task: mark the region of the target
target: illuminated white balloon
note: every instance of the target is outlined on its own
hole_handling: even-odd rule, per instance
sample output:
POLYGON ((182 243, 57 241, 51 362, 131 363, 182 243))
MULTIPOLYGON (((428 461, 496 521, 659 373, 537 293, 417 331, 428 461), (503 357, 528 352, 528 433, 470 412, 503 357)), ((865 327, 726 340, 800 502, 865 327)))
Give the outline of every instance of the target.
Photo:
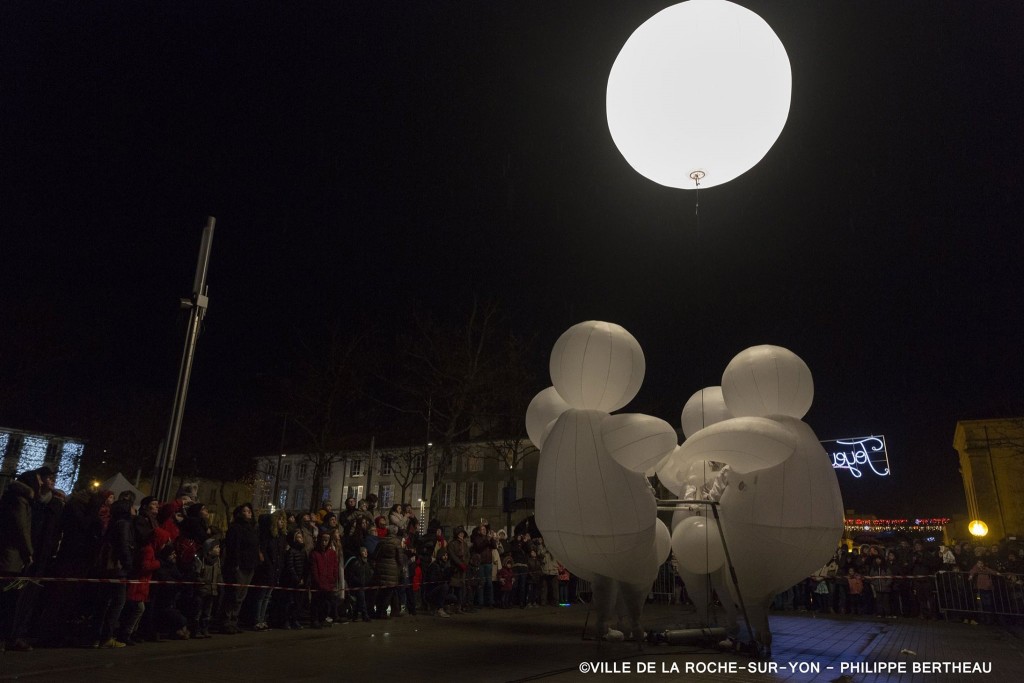
MULTIPOLYGON (((793 455, 799 440, 798 435, 790 428, 776 420, 760 417, 737 417, 720 422, 700 430, 682 444, 672 457, 689 467, 696 461, 715 461, 727 464, 735 471, 744 472, 780 464, 793 455)), ((684 482, 688 473, 683 473, 682 478, 677 474, 674 478, 684 482)))
POLYGON ((774 144, 787 121, 793 80, 785 47, 765 21, 749 10, 725 0, 691 0, 663 9, 640 26, 624 44, 610 71, 606 100, 609 129, 614 142, 629 164, 639 173, 661 185, 694 190, 693 171, 705 172, 700 187, 710 187, 730 181, 756 165, 774 144))
POLYGON ((571 407, 559 396, 554 387, 548 387, 537 394, 531 401, 527 409, 525 421, 527 433, 531 441, 537 449, 542 448, 544 439, 548 430, 556 418, 571 407))
POLYGON ((657 565, 660 567, 668 558, 671 551, 671 534, 667 526, 660 520, 656 520, 655 539, 656 555, 657 565))
POLYGON ((791 351, 782 347, 770 345, 761 345, 748 348, 735 356, 724 371, 722 381, 722 389, 725 402, 732 414, 736 416, 766 416, 783 415, 802 419, 812 404, 814 391, 812 375, 804 361, 791 351))
POLYGON ((684 435, 688 438, 701 429, 734 416, 725 404, 721 386, 713 386, 696 391, 688 400, 681 413, 681 425, 684 435))
POLYGON ((638 583, 645 579, 656 552, 655 535, 656 503, 644 474, 625 469, 610 457, 601 438, 601 421, 608 416, 602 411, 570 409, 557 418, 541 450, 535 496, 536 523, 552 553, 570 570, 581 576, 603 575, 627 583, 638 583))
POLYGON ((552 350, 549 366, 552 383, 563 400, 573 408, 599 410, 610 412, 621 408, 634 398, 642 383, 645 371, 645 360, 639 344, 633 336, 618 324, 596 321, 588 321, 573 326, 559 337, 552 350))
POLYGON ((607 416, 601 423, 602 437, 606 448, 613 459, 622 466, 633 471, 644 473, 658 466, 676 447, 676 432, 669 423, 658 418, 642 414, 621 414, 607 416))
POLYGON ((694 516, 682 520, 673 530, 671 540, 673 552, 682 567, 695 574, 705 574, 715 571, 725 563, 725 554, 718 525, 712 517, 694 516))

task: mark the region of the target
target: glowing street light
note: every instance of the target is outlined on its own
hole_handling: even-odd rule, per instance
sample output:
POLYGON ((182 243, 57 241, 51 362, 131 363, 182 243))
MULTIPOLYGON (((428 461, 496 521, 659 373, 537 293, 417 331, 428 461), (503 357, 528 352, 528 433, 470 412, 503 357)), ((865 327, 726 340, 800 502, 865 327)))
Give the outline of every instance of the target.
POLYGON ((988 534, 988 527, 986 523, 980 520, 974 520, 969 523, 968 530, 974 536, 979 538, 988 534))
POLYGON ((715 186, 730 181, 756 165, 773 146, 788 118, 792 85, 790 63, 783 44, 765 21, 756 14, 727 0, 691 0, 661 10, 638 28, 625 43, 613 65, 608 80, 606 107, 610 133, 621 154, 638 173, 664 186, 687 189, 715 186))

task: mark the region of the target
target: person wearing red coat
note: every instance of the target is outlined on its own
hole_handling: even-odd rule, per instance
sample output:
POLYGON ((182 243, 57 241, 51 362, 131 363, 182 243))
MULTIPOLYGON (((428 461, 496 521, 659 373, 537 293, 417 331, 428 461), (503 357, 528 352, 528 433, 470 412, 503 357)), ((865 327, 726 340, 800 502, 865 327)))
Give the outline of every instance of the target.
POLYGON ((150 581, 153 574, 161 566, 156 553, 170 541, 170 535, 163 528, 157 528, 153 532, 150 542, 142 544, 137 551, 136 564, 131 578, 132 582, 127 585, 126 594, 127 603, 122 613, 117 639, 127 644, 136 644, 143 641, 138 634, 138 628, 145 609, 145 603, 149 601, 150 581))
POLYGON ((339 565, 337 553, 330 545, 330 535, 326 533, 320 533, 316 547, 310 553, 309 557, 310 575, 311 579, 310 586, 314 593, 312 603, 312 610, 311 619, 313 628, 321 628, 325 625, 330 626, 330 622, 325 621, 330 606, 331 596, 335 594, 339 584, 339 565))

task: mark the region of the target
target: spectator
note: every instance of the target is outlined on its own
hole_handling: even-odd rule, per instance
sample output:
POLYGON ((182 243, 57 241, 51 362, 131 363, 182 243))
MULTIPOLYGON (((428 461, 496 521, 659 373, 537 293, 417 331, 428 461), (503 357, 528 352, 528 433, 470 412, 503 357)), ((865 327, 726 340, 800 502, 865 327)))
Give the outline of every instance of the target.
MULTIPOLYGON (((131 505, 125 501, 118 501, 110 506, 110 515, 107 532, 101 545, 96 565, 97 578, 124 579, 132 572, 133 550, 133 529, 131 519, 131 505)), ((97 585, 97 617, 94 629, 94 648, 124 648, 125 643, 115 638, 115 629, 118 624, 126 599, 126 584, 122 582, 108 584, 104 583, 97 585)))
POLYGON ((285 601, 285 629, 303 629, 300 618, 303 603, 306 593, 303 589, 308 588, 308 558, 304 546, 304 535, 301 530, 296 530, 291 536, 289 548, 285 556, 282 574, 282 582, 285 588, 292 589, 287 591, 285 601))
POLYGON ((451 615, 444 609, 448 602, 448 594, 452 571, 449 560, 449 553, 447 549, 441 548, 428 567, 426 574, 426 603, 436 616, 447 618, 451 615))
POLYGON ((466 588, 466 581, 469 570, 470 548, 464 527, 460 526, 455 529, 452 541, 447 545, 452 568, 450 583, 451 589, 457 599, 451 609, 455 613, 467 611, 468 598, 466 588))
POLYGON ((261 632, 269 630, 268 614, 274 590, 280 581, 284 559, 288 546, 286 531, 286 517, 282 509, 271 514, 261 514, 258 520, 259 563, 254 573, 253 584, 260 586, 256 596, 256 610, 254 626, 255 630, 261 632))
POLYGON ((150 579, 161 566, 158 556, 159 551, 170 542, 169 535, 162 529, 155 529, 150 533, 148 542, 139 544, 137 539, 136 559, 131 576, 136 580, 126 586, 126 605, 121 618, 118 640, 128 645, 135 645, 142 642, 139 627, 146 609, 146 604, 150 599, 150 579))
MULTIPOLYGON (((10 483, 0 499, 0 646, 5 645, 9 640, 13 640, 14 616, 18 593, 2 578, 19 576, 31 566, 34 558, 32 540, 32 505, 40 489, 40 478, 34 470, 22 474, 10 483)), ((26 650, 31 648, 27 642, 11 642, 11 649, 26 650)))
POLYGON ((355 555, 351 557, 346 566, 346 580, 355 603, 355 618, 361 617, 365 622, 369 622, 371 618, 368 609, 367 590, 373 579, 373 568, 368 559, 368 551, 364 546, 357 550, 355 555))
POLYGON ((391 616, 401 616, 398 597, 395 591, 399 583, 401 575, 401 555, 403 554, 396 535, 397 531, 396 527, 390 526, 386 528, 386 534, 378 543, 374 557, 374 578, 379 590, 376 599, 376 619, 388 619, 387 609, 390 603, 391 609, 391 616))
POLYGON ((311 626, 316 629, 332 625, 327 620, 332 598, 337 590, 339 581, 338 564, 338 559, 336 551, 330 547, 331 538, 328 533, 321 533, 317 546, 309 555, 310 579, 310 586, 313 591, 311 615, 311 626))
POLYGON ((198 597, 198 628, 193 634, 193 638, 206 639, 211 637, 209 630, 215 603, 223 582, 223 577, 220 560, 221 546, 217 540, 211 538, 205 542, 202 551, 202 557, 203 563, 199 578, 200 584, 195 591, 198 597))
POLYGON ((259 540, 257 530, 253 523, 253 512, 250 504, 243 504, 234 510, 232 522, 225 538, 225 553, 223 561, 223 573, 227 583, 237 584, 225 591, 224 622, 223 633, 231 635, 239 633, 238 620, 240 611, 259 560, 259 540))
POLYGON ((478 558, 479 568, 478 578, 479 580, 476 592, 476 604, 481 607, 494 608, 494 599, 492 577, 494 570, 493 558, 492 553, 497 549, 497 543, 486 526, 482 525, 474 529, 470 541, 471 553, 478 558))

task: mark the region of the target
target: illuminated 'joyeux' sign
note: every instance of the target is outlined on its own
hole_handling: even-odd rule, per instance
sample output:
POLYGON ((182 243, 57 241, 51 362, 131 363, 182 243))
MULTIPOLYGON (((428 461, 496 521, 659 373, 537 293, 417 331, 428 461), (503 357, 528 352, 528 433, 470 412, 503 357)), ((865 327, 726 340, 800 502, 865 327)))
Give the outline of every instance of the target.
POLYGON ((848 470, 854 477, 859 478, 863 476, 862 468, 866 468, 876 475, 881 476, 888 476, 890 471, 884 436, 869 436, 863 437, 831 440, 821 442, 832 459, 832 465, 834 469, 848 470))

